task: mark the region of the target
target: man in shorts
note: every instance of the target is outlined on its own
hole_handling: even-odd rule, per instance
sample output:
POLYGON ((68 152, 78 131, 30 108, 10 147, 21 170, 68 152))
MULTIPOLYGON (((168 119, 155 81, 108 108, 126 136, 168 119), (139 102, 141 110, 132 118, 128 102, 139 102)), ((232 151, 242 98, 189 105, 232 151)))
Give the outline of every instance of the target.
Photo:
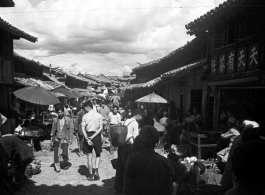
POLYGON ((82 130, 85 140, 83 144, 83 150, 84 154, 87 154, 88 164, 88 168, 89 172, 87 176, 88 181, 98 180, 100 179, 98 171, 98 169, 100 161, 100 155, 102 151, 101 132, 103 127, 102 118, 101 114, 97 113, 94 109, 93 111, 93 105, 91 101, 88 101, 84 103, 84 108, 87 113, 83 116, 81 126, 82 126, 82 130), (92 152, 93 148, 95 150, 96 156, 95 162, 95 166, 93 169, 92 152))

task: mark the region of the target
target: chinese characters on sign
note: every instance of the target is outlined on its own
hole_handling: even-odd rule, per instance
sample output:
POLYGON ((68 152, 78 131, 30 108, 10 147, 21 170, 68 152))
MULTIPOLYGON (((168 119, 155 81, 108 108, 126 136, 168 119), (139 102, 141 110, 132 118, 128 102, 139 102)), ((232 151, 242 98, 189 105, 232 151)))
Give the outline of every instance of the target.
POLYGON ((246 52, 246 48, 241 48, 238 50, 237 61, 237 71, 244 71, 246 68, 246 61, 247 57, 246 52))
POLYGON ((258 44, 254 44, 247 47, 241 48, 240 48, 236 51, 233 50, 226 53, 223 53, 218 55, 211 58, 210 66, 212 75, 222 75, 226 73, 234 73, 235 71, 239 72, 244 71, 247 69, 249 70, 257 68, 259 64, 259 46, 258 44))
POLYGON ((227 60, 227 72, 229 73, 233 73, 234 72, 235 64, 235 51, 230 51, 229 53, 228 51, 227 60))
POLYGON ((225 72, 226 65, 225 67, 226 61, 225 54, 221 54, 220 56, 219 54, 219 64, 218 73, 220 74, 224 74, 225 72))
POLYGON ((216 57, 213 57, 211 60, 211 72, 212 74, 216 74, 217 65, 217 61, 216 57))
POLYGON ((251 69, 257 68, 258 64, 258 50, 259 52, 258 44, 253 44, 255 45, 251 45, 249 48, 248 59, 248 68, 251 69))

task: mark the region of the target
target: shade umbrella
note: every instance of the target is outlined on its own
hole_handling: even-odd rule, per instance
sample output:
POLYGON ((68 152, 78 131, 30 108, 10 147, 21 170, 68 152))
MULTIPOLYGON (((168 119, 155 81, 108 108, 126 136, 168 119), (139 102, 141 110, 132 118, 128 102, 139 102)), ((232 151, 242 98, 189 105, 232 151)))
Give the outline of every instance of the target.
POLYGON ((75 96, 72 92, 71 94, 71 91, 63 88, 60 88, 53 91, 53 92, 57 93, 61 93, 67 96, 69 99, 74 98, 75 98, 75 96))
POLYGON ((158 95, 153 92, 154 93, 152 93, 141 98, 137 100, 136 101, 136 102, 149 103, 166 103, 164 104, 168 103, 168 101, 162 97, 158 95))
POLYGON ((35 87, 28 87, 20 89, 14 92, 14 95, 18 98, 25 101, 35 104, 42 105, 51 105, 55 104, 60 103, 59 99, 52 93, 38 86, 33 86, 35 87))
POLYGON ((81 95, 87 97, 87 96, 91 96, 92 94, 91 93, 87 91, 84 91, 80 93, 81 95))
POLYGON ((70 92, 76 97, 74 98, 79 98, 83 96, 78 92, 74 90, 70 90, 70 92))
POLYGON ((51 92, 57 97, 67 97, 67 96, 61 93, 57 92, 51 92))

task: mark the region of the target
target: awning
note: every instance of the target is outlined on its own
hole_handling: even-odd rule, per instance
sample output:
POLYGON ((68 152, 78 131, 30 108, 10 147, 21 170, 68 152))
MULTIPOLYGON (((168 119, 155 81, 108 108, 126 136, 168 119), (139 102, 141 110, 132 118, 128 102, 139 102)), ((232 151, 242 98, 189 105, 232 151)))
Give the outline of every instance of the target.
POLYGON ((127 90, 125 89, 130 90, 140 88, 147 88, 155 86, 157 84, 162 81, 162 78, 160 77, 158 77, 156 78, 144 83, 134 84, 129 85, 125 87, 123 87, 120 89, 127 90))
POLYGON ((207 61, 207 59, 202 59, 202 60, 186 65, 176 69, 172 70, 161 75, 162 78, 166 78, 178 76, 182 76, 188 73, 195 68, 200 67, 198 66, 204 65, 207 61))
POLYGON ((55 89, 54 86, 50 85, 51 84, 46 83, 43 81, 37 79, 29 78, 14 77, 15 82, 21 84, 25 86, 39 86, 44 89, 47 90, 53 90, 55 89))

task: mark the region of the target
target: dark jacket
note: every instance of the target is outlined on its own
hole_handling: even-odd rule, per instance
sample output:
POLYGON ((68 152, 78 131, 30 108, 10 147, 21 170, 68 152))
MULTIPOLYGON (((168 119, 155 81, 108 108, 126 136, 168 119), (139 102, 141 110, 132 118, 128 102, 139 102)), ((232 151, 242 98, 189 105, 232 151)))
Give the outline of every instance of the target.
POLYGON ((172 167, 169 162, 169 160, 159 154, 155 152, 147 151, 143 150, 143 151, 133 153, 129 157, 126 168, 124 180, 123 194, 126 195, 172 195, 172 182, 174 171, 172 167))
POLYGON ((51 134, 54 138, 56 138, 60 140, 66 140, 68 143, 71 140, 73 140, 73 133, 74 127, 73 120, 70 118, 66 116, 65 115, 63 119, 65 120, 64 126, 62 130, 60 130, 59 125, 58 118, 54 118, 52 127, 51 134))

